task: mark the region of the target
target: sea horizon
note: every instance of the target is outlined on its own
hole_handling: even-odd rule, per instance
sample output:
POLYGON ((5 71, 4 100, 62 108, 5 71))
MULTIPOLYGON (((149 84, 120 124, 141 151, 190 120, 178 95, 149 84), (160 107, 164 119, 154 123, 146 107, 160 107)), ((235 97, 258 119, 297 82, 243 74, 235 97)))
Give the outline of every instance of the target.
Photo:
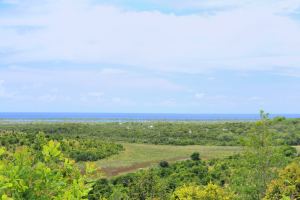
MULTIPOLYGON (((0 112, 0 121, 49 121, 58 122, 62 121, 81 122, 117 122, 122 121, 127 122, 142 121, 254 121, 260 118, 259 114, 251 114, 219 113, 198 113, 200 114, 192 113, 116 113, 84 112, 0 112)), ((270 118, 273 118, 277 116, 282 116, 288 118, 300 118, 300 114, 291 114, 289 113, 285 114, 280 113, 276 114, 270 114, 270 118)))

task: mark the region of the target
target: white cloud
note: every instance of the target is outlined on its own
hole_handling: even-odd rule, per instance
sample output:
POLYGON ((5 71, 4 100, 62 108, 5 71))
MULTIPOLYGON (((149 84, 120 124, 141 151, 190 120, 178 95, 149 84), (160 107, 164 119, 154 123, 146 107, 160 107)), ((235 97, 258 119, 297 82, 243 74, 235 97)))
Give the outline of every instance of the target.
POLYGON ((214 81, 212 80, 216 80, 216 77, 215 77, 209 76, 211 77, 207 77, 207 80, 214 81))
POLYGON ((157 103, 156 102, 152 103, 152 106, 157 106, 157 104, 164 107, 164 106, 169 107, 173 107, 178 106, 178 102, 174 99, 172 98, 168 98, 170 99, 166 99, 161 101, 157 103))
POLYGON ((206 94, 204 93, 196 93, 195 96, 195 98, 199 100, 204 98, 206 94))
POLYGON ((81 94, 79 100, 80 98, 80 102, 81 101, 88 104, 88 103, 95 102, 99 103, 100 102, 104 102, 105 100, 105 98, 104 93, 100 92, 89 92, 85 94, 81 94))
POLYGON ((117 97, 113 97, 115 98, 112 98, 112 102, 117 103, 121 102, 122 101, 121 98, 117 97))
POLYGON ((103 96, 104 94, 100 92, 91 92, 86 95, 93 97, 98 98, 104 97, 103 96))
POLYGON ((4 85, 3 87, 4 80, 0 80, 0 96, 4 96, 4 92, 5 90, 4 85))
POLYGON ((263 98, 256 96, 252 96, 254 97, 250 97, 249 100, 252 101, 259 101, 263 100, 263 98))
MULTIPOLYGON (((0 59, 2 63, 29 62, 57 60, 63 60, 80 63, 106 63, 119 64, 152 70, 193 73, 216 69, 251 70, 278 70, 283 71, 287 68, 299 70, 300 62, 300 27, 299 23, 285 14, 292 12, 300 5, 299 1, 288 1, 284 4, 280 1, 264 3, 238 3, 234 1, 228 1, 229 6, 237 4, 233 9, 223 11, 210 16, 205 16, 196 14, 179 16, 152 11, 144 12, 125 10, 111 6, 104 6, 100 4, 92 4, 89 0, 61 1, 47 1, 43 4, 39 3, 22 5, 26 11, 17 15, 0 17, 0 48, 10 50, 14 52, 0 59), (9 27, 40 27, 25 33, 21 33, 9 27)), ((222 5, 221 0, 214 4, 209 1, 204 1, 209 6, 222 5)), ((188 1, 193 5, 200 1, 188 1)))
POLYGON ((100 69, 50 69, 14 67, 12 68, 0 68, 0 97, 9 97, 14 100, 25 101, 57 102, 64 103, 72 101, 78 103, 83 102, 87 104, 92 103, 113 103, 131 105, 135 103, 130 99, 135 96, 139 96, 139 94, 155 94, 185 91, 184 87, 178 84, 163 78, 154 77, 134 72, 105 68, 104 70, 100 69), (4 77, 10 85, 10 91, 9 93, 4 85, 4 77))
POLYGON ((58 97, 55 95, 48 94, 39 96, 38 97, 37 99, 40 101, 47 102, 51 102, 56 101, 58 97))
POLYGON ((7 98, 9 99, 14 97, 15 95, 15 94, 9 91, 7 91, 7 89, 4 84, 5 82, 5 81, 0 79, 0 98, 7 98))
POLYGON ((0 3, 9 4, 18 4, 21 2, 18 0, 0 0, 0 3))

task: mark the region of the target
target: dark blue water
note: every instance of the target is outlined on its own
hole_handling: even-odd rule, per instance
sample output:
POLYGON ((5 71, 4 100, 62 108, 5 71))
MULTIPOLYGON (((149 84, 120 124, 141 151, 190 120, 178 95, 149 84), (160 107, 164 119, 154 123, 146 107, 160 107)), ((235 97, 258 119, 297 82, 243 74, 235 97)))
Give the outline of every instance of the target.
MULTIPOLYGON (((80 121, 102 122, 111 121, 250 121, 259 119, 259 114, 169 114, 137 113, 0 113, 0 120, 17 121, 80 121)), ((278 116, 284 116, 287 118, 300 118, 300 114, 274 114, 269 116, 272 117, 278 116)))

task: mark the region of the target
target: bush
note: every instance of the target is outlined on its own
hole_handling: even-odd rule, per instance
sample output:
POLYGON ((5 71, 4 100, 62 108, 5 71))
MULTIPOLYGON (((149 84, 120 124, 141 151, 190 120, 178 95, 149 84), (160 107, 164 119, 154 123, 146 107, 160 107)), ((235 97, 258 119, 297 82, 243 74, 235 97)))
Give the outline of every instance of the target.
POLYGON ((289 146, 286 146, 282 147, 283 154, 287 157, 289 157, 293 158, 297 157, 298 153, 297 154, 297 149, 295 147, 289 146))
POLYGON ((234 195, 231 193, 226 191, 222 188, 214 184, 210 183, 208 185, 203 187, 194 185, 185 186, 187 185, 185 185, 176 189, 173 194, 172 196, 172 200, 187 200, 191 199, 200 200, 230 200, 234 198, 234 195))
POLYGON ((166 161, 160 161, 159 166, 163 168, 169 167, 169 163, 166 161))
POLYGON ((295 162, 290 164, 284 169, 279 173, 279 177, 271 182, 268 186, 265 198, 263 199, 266 200, 287 199, 299 199, 300 197, 300 167, 299 163, 295 162))
POLYGON ((285 120, 286 120, 286 118, 282 116, 278 116, 274 118, 273 121, 277 122, 281 122, 285 120))
POLYGON ((200 159, 200 154, 198 152, 194 152, 191 156, 191 159, 194 161, 199 161, 200 159))

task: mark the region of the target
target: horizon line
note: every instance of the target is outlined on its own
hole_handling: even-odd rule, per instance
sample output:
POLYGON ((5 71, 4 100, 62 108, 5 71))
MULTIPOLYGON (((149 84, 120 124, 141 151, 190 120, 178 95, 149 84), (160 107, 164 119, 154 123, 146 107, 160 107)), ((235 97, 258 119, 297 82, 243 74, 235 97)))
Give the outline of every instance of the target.
MULTIPOLYGON (((259 112, 255 113, 221 113, 223 112, 217 113, 179 113, 161 112, 91 112, 85 111, 87 112, 77 111, 34 111, 3 111, 5 112, 0 111, 1 114, 8 113, 25 113, 40 114, 44 113, 57 114, 169 114, 188 115, 217 115, 221 114, 228 115, 259 115, 259 112)), ((288 113, 290 112, 284 113, 275 113, 267 112, 268 114, 273 115, 285 114, 292 115, 300 115, 300 113, 288 113)))

